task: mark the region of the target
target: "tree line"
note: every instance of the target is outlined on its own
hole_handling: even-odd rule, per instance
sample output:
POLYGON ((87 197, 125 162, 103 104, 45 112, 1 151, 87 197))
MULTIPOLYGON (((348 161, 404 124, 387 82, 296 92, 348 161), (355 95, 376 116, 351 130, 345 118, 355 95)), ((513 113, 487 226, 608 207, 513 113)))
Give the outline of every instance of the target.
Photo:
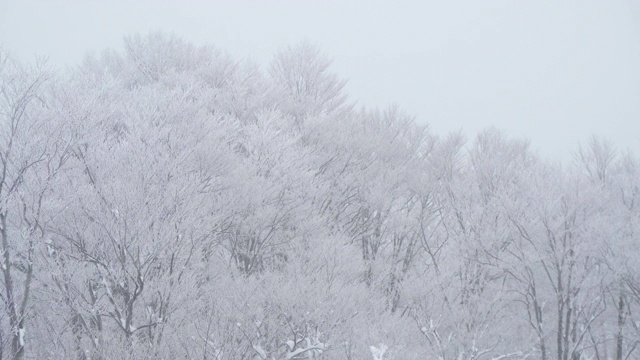
POLYGON ((247 60, 238 60, 211 46, 195 46, 169 33, 127 36, 122 51, 108 50, 64 71, 50 71, 43 62, 22 63, 0 50, 0 273, 0 359, 541 359, 545 360, 632 359, 640 356, 640 165, 637 155, 618 150, 606 140, 594 136, 574 151, 573 161, 561 164, 542 159, 524 139, 509 138, 496 129, 486 129, 468 141, 461 132, 437 135, 398 108, 358 109, 344 91, 345 82, 330 70, 331 61, 315 46, 304 42, 277 52, 266 70, 247 60))

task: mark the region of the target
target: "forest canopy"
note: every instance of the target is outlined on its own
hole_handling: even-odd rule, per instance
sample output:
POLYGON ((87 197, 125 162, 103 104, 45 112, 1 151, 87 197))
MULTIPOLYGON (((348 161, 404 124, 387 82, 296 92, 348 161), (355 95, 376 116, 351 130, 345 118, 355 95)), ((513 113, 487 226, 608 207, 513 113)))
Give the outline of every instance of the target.
POLYGON ((571 163, 553 163, 539 156, 526 139, 512 138, 495 129, 486 129, 468 141, 462 133, 435 134, 399 108, 358 109, 345 91, 345 82, 331 71, 331 60, 316 46, 303 42, 278 51, 266 69, 210 46, 195 46, 170 33, 126 36, 122 50, 108 50, 64 71, 52 71, 42 62, 22 63, 0 48, 0 336, 0 359, 497 359, 631 359, 640 357, 640 162, 636 154, 619 151, 608 140, 593 136, 576 149, 571 163))

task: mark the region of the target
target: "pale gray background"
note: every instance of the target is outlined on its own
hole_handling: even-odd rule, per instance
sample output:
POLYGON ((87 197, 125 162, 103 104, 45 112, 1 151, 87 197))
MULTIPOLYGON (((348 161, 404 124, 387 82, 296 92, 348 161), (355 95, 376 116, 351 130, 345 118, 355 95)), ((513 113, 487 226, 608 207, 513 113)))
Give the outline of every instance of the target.
POLYGON ((535 148, 549 158, 568 159, 578 143, 594 133, 610 138, 620 148, 628 148, 640 155, 640 0, 565 0, 317 1, 100 1, 42 1, 0 0, 0 44, 21 58, 30 59, 36 54, 49 54, 51 64, 59 67, 79 62, 86 51, 99 51, 107 47, 120 48, 124 34, 162 30, 173 32, 196 44, 211 43, 238 57, 249 57, 266 66, 275 50, 303 39, 314 41, 334 60, 333 70, 348 81, 347 90, 352 98, 367 106, 385 106, 394 102, 439 133, 461 128, 469 135, 486 126, 496 126, 511 135, 530 137, 535 148))

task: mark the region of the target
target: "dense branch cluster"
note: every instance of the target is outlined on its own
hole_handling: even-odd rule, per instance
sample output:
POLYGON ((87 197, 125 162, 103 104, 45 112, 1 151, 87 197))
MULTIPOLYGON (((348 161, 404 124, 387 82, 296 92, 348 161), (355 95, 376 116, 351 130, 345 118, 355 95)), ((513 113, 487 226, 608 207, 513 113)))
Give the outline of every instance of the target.
POLYGON ((558 359, 630 359, 640 357, 640 161, 635 155, 616 151, 608 142, 595 137, 575 152, 572 164, 548 163, 531 150, 527 141, 509 138, 491 128, 467 142, 461 134, 435 135, 394 106, 384 110, 356 110, 343 91, 345 83, 330 71, 330 61, 314 46, 302 43, 278 52, 267 72, 248 61, 238 61, 211 47, 195 47, 170 34, 126 37, 124 49, 86 58, 82 64, 54 76, 39 64, 25 65, 0 52, 0 359, 558 359))

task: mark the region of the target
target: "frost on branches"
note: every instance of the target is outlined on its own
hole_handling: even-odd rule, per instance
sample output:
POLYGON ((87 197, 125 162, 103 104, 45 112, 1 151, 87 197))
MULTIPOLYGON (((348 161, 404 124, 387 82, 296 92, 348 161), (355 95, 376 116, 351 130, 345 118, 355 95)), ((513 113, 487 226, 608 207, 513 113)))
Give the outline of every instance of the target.
POLYGON ((0 270, 1 274, 0 359, 377 359, 630 359, 640 357, 640 247, 640 162, 635 154, 620 152, 604 139, 593 137, 576 150, 574 163, 558 165, 540 158, 524 139, 514 139, 488 128, 467 141, 461 133, 435 134, 397 107, 357 110, 344 90, 345 82, 331 71, 331 61, 314 45, 302 42, 279 51, 265 70, 248 60, 234 59, 212 46, 197 47, 171 34, 155 33, 127 37, 122 50, 108 50, 66 71, 48 71, 44 63, 21 64, 0 50, 0 270))

